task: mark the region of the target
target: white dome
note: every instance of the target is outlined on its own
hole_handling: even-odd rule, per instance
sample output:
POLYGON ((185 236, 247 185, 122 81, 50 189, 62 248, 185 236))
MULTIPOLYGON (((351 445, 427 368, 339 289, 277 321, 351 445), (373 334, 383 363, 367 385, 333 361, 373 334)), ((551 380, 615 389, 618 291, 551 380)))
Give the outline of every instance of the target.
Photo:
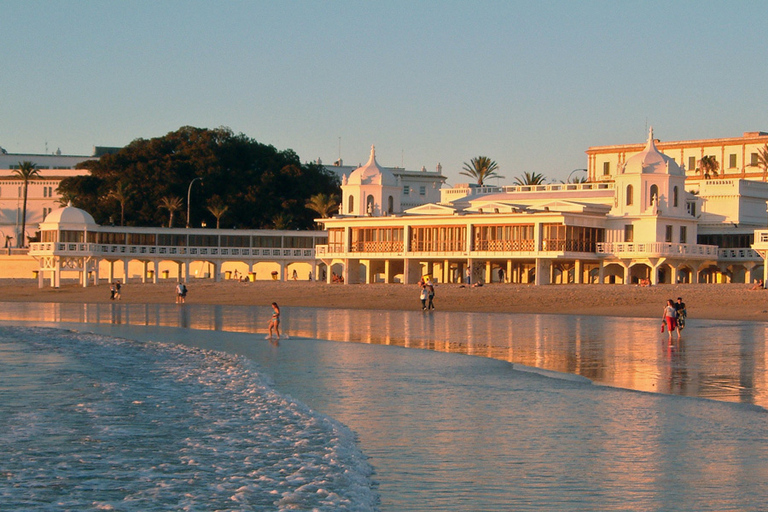
POLYGON ((683 169, 670 157, 658 151, 655 145, 653 137, 653 128, 651 127, 649 131, 649 136, 647 144, 643 151, 627 159, 623 166, 622 174, 664 174, 685 176, 683 169))
POLYGON ((44 220, 40 225, 40 229, 59 229, 63 228, 70 229, 96 228, 97 224, 91 215, 85 211, 72 206, 70 202, 66 207, 55 210, 48 214, 44 220))
POLYGON ((347 185, 370 185, 397 186, 397 180, 391 171, 381 168, 377 163, 375 159, 375 149, 372 145, 369 161, 364 165, 358 168, 351 173, 347 181, 347 185))

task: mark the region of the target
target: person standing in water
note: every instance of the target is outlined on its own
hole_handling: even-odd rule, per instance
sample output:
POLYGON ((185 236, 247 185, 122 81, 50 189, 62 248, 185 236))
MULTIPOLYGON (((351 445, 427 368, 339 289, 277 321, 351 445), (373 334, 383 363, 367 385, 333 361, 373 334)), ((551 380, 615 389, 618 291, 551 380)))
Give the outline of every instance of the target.
POLYGON ((273 309, 273 313, 268 326, 269 330, 269 334, 266 339, 272 339, 273 335, 273 328, 276 334, 276 339, 279 340, 280 338, 280 332, 279 328, 280 322, 280 311, 279 307, 275 301, 271 305, 273 309))
MULTIPOLYGON (((677 330, 677 310, 674 303, 673 299, 668 299, 667 304, 663 310, 662 325, 662 333, 664 328, 666 328, 668 332, 669 336, 669 342, 672 343, 672 332, 677 330)), ((680 333, 678 329, 678 341, 680 338, 680 333)))

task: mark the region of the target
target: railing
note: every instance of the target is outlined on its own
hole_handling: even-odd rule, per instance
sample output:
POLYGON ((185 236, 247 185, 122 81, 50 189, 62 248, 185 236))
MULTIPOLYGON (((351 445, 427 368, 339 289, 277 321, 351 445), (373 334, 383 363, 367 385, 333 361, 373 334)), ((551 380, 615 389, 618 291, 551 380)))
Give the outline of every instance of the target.
POLYGON ((755 239, 756 243, 767 244, 768 244, 768 230, 756 230, 755 233, 755 239))
POLYGON ((647 243, 621 242, 616 242, 612 243, 597 243, 597 254, 629 255, 636 254, 644 255, 683 256, 700 256, 705 257, 718 258, 719 254, 719 247, 712 245, 687 244, 656 242, 647 243))
POLYGON ((351 252, 372 252, 376 253, 391 252, 402 252, 404 247, 403 241, 359 241, 353 243, 351 247, 351 252))
POLYGON ((525 239, 521 240, 482 240, 476 241, 474 249, 476 251, 489 252, 529 252, 535 250, 535 241, 532 239, 525 239))
POLYGON ((749 248, 727 248, 727 249, 718 249, 718 259, 725 260, 753 260, 762 261, 762 257, 755 251, 749 248))
POLYGON ((181 257, 187 259, 209 258, 222 259, 241 259, 246 258, 275 259, 306 259, 310 260, 315 258, 315 252, 313 248, 239 248, 205 247, 163 246, 139 245, 107 244, 58 242, 39 242, 30 245, 30 255, 43 255, 58 254, 72 256, 100 256, 108 258, 112 257, 116 258, 129 257, 139 258, 144 257, 181 257))

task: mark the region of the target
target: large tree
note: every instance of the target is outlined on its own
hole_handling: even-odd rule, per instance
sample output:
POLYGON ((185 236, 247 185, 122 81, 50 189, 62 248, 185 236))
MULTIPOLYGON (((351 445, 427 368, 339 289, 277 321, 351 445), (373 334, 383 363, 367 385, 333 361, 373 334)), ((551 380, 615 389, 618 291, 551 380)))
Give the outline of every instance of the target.
POLYGON ((318 193, 333 194, 339 192, 339 182, 335 174, 316 164, 303 164, 292 150, 278 150, 225 128, 210 129, 183 127, 162 137, 136 140, 118 152, 104 156, 97 161, 87 161, 81 166, 90 170, 90 175, 62 180, 58 192, 74 197, 73 204, 90 212, 98 223, 106 223, 110 217, 119 218, 121 204, 108 196, 122 180, 131 186, 125 205, 125 224, 131 226, 156 226, 168 224, 168 218, 164 209, 158 207, 162 197, 187 197, 189 184, 194 178, 203 177, 205 186, 193 191, 193 197, 188 207, 192 218, 205 221, 212 226, 217 218, 208 208, 211 199, 218 195, 228 207, 225 217, 219 217, 222 227, 251 228, 273 228, 275 216, 285 213, 282 224, 295 228, 312 228, 314 215, 304 205, 310 197, 318 193))
POLYGON ((17 247, 24 247, 26 244, 26 220, 28 189, 28 185, 30 180, 40 177, 39 171, 34 163, 30 161, 24 161, 18 163, 18 168, 14 170, 14 174, 23 181, 23 189, 22 193, 23 197, 21 225, 21 230, 17 240, 17 247))
POLYGON ((470 177, 476 180, 478 185, 482 186, 487 179, 492 178, 505 178, 497 174, 498 166, 496 162, 485 156, 479 156, 470 160, 470 164, 465 162, 462 172, 460 174, 470 177))

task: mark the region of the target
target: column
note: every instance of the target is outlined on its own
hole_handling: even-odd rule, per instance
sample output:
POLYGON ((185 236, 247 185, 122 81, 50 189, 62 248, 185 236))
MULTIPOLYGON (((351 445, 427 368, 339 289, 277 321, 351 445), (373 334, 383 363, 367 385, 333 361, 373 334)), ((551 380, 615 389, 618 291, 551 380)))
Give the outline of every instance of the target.
POLYGON ((149 262, 145 260, 145 261, 142 262, 143 266, 142 280, 142 284, 147 282, 147 276, 149 269, 149 262))
POLYGON ((486 261, 485 268, 485 283, 491 283, 493 279, 492 272, 492 262, 490 261, 486 261))
POLYGON ((123 283, 127 283, 128 279, 129 271, 129 262, 126 258, 122 260, 123 266, 123 283))
POLYGON ((604 260, 600 258, 598 265, 598 284, 604 284, 605 273, 604 270, 605 269, 604 264, 604 260))
POLYGON ((581 260, 577 259, 574 264, 575 265, 574 270, 574 280, 575 284, 583 284, 583 263, 581 260))
POLYGON ((111 260, 107 263, 109 263, 108 279, 109 283, 115 282, 114 281, 114 265, 115 261, 111 260))
POLYGON ((220 262, 214 261, 213 260, 212 264, 214 276, 214 282, 220 282, 221 278, 220 273, 220 262))
POLYGON ((384 262, 384 281, 388 284, 393 282, 393 278, 391 270, 391 266, 390 259, 386 259, 384 262))
MULTIPOLYGON (((188 260, 183 263, 184 276, 183 274, 183 281, 188 282, 189 282, 189 277, 190 263, 188 260)), ((180 262, 179 275, 179 279, 182 280, 181 273, 181 266, 182 264, 180 262)))
POLYGON ((630 281, 630 266, 622 263, 622 265, 624 268, 624 284, 627 285, 631 284, 630 281))
POLYGON ((154 259, 153 264, 153 270, 154 268, 153 277, 153 281, 152 279, 153 284, 157 284, 158 283, 159 265, 159 261, 154 259))
POLYGON ((513 268, 511 259, 508 259, 507 262, 506 269, 505 282, 513 282, 512 277, 512 268, 513 268))

